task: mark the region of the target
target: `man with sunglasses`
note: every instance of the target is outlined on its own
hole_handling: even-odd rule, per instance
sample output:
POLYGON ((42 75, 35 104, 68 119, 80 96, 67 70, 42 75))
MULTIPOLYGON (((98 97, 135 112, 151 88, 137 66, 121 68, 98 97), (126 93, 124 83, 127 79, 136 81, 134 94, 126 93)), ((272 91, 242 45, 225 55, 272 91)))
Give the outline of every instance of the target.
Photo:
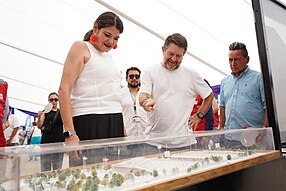
POLYGON ((144 135, 144 132, 147 125, 148 120, 147 117, 146 112, 139 104, 139 96, 140 82, 140 78, 141 70, 136 67, 131 67, 126 70, 126 77, 127 87, 122 88, 122 100, 121 102, 124 122, 124 126, 127 134, 127 136, 140 136, 144 135))
MULTIPOLYGON (((145 71, 142 77, 142 84, 141 93, 139 98, 141 106, 148 112, 148 116, 150 116, 150 124, 146 130, 146 135, 149 135, 153 137, 162 136, 187 135, 192 132, 190 126, 196 126, 202 118, 203 119, 211 105, 214 96, 212 90, 198 73, 188 68, 181 65, 183 57, 187 50, 187 41, 185 37, 180 34, 176 33, 167 37, 162 48, 163 54, 163 62, 150 67, 145 71), (197 95, 199 95, 204 99, 203 103, 196 114, 189 116, 191 112, 197 95)), ((193 139, 183 140, 172 139, 168 144, 168 148, 181 148, 189 146, 197 142, 193 139)), ((160 145, 164 147, 167 143, 160 145)))

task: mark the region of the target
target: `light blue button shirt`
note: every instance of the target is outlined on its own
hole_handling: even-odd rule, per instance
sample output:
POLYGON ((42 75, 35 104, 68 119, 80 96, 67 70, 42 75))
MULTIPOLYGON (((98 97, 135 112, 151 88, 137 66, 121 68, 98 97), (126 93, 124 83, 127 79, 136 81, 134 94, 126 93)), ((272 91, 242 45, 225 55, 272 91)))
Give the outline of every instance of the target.
MULTIPOLYGON (((252 70, 248 67, 238 78, 232 73, 232 74, 224 78, 221 83, 220 102, 220 106, 225 107, 225 114, 226 118, 225 129, 241 129, 243 126, 259 128, 259 127, 263 127, 263 121, 265 106, 265 100, 263 84, 261 75, 259 72, 252 70)), ((233 135, 229 137, 231 139, 237 140, 238 136, 233 135)))

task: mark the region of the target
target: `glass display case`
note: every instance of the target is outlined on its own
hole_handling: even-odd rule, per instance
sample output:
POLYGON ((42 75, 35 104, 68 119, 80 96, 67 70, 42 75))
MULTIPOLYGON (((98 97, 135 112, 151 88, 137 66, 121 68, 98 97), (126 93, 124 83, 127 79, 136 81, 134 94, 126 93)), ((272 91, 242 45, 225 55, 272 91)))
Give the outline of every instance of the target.
POLYGON ((85 141, 80 142, 79 145, 67 145, 63 143, 36 145, 27 145, 3 148, 0 152, 1 176, 1 185, 0 190, 23 190, 27 191, 40 190, 71 190, 75 191, 100 190, 148 190, 148 188, 156 186, 157 190, 162 190, 175 189, 185 186, 187 186, 229 173, 279 157, 281 153, 279 151, 275 151, 272 133, 272 128, 250 128, 239 130, 226 130, 190 133, 189 135, 181 136, 159 137, 134 137, 85 141), (37 160, 31 159, 31 156, 38 156, 37 160))

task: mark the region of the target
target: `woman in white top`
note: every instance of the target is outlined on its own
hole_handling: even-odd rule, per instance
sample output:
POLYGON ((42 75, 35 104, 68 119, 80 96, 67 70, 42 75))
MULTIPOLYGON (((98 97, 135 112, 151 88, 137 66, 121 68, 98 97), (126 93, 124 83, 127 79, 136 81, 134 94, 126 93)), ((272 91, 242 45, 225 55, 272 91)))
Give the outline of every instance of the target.
POLYGON ((85 35, 84 41, 78 41, 73 44, 67 56, 64 66, 59 92, 59 96, 61 112, 64 128, 65 142, 68 144, 74 144, 79 142, 79 140, 85 140, 105 138, 124 137, 124 132, 120 92, 122 76, 118 68, 113 61, 112 56, 108 53, 111 49, 115 49, 121 33, 123 32, 123 23, 117 15, 111 12, 105 12, 99 16, 95 22, 92 30, 85 35))

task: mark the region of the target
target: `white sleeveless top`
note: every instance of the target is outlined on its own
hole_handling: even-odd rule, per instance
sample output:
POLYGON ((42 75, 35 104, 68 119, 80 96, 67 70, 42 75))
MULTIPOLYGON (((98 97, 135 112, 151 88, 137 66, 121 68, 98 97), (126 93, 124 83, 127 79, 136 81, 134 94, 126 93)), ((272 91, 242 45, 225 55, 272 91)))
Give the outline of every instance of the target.
POLYGON ((113 60, 111 55, 107 53, 103 53, 94 48, 89 42, 85 42, 89 50, 90 54, 90 58, 84 66, 82 71, 76 80, 73 88, 71 94, 72 115, 76 116, 88 114, 97 114, 118 113, 122 113, 121 100, 121 83, 122 77, 120 72, 113 60))

